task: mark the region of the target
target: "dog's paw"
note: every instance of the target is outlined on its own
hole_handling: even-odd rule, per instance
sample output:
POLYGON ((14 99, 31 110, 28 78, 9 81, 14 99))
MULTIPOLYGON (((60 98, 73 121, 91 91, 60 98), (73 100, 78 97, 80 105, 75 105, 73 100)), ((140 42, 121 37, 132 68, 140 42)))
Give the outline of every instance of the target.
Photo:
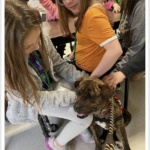
POLYGON ((124 150, 123 144, 119 141, 116 141, 115 144, 119 150, 124 150))

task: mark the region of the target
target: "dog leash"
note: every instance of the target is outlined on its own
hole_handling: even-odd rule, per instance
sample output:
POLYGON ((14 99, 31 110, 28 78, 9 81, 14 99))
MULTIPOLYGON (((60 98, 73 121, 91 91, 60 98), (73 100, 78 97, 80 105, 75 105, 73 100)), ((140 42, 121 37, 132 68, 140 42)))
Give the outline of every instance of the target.
POLYGON ((107 137, 105 150, 114 150, 114 145, 113 132, 114 118, 114 99, 112 96, 111 102, 111 106, 110 119, 110 123, 108 137, 107 137))
MULTIPOLYGON (((121 114, 122 114, 123 109, 122 104, 120 100, 117 96, 116 94, 114 97, 118 105, 119 105, 121 114)), ((105 112, 102 113, 106 113, 111 107, 111 104, 105 112)))

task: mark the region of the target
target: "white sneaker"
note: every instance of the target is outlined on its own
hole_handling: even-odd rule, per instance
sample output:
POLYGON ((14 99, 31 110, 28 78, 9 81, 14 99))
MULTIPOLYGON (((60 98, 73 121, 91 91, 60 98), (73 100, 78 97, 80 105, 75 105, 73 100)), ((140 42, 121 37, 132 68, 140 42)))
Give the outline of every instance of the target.
POLYGON ((88 144, 95 144, 95 141, 93 135, 91 133, 88 128, 86 129, 80 134, 79 135, 84 141, 85 142, 88 144))
POLYGON ((47 137, 45 140, 45 146, 50 150, 71 150, 69 146, 68 145, 62 146, 64 147, 59 147, 55 146, 54 142, 55 138, 56 137, 47 137))

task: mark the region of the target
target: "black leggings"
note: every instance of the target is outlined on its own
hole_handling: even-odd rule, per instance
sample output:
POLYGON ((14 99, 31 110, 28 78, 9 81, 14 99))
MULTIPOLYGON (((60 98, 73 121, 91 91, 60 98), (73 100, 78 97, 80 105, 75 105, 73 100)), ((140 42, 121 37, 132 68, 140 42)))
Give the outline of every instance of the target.
MULTIPOLYGON (((120 62, 118 60, 109 70, 100 77, 98 78, 101 79, 105 76, 110 74, 115 68, 116 63, 120 62)), ((91 75, 92 72, 89 72, 78 67, 75 63, 75 61, 71 62, 67 62, 70 64, 73 64, 76 68, 77 70, 84 71, 90 75, 91 75)))

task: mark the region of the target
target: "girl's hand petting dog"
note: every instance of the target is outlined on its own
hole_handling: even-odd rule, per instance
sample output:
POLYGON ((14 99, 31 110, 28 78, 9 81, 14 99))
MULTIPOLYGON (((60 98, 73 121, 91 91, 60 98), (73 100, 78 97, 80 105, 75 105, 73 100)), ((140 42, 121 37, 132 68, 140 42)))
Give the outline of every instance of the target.
POLYGON ((112 88, 114 88, 114 91, 116 89, 116 85, 124 80, 126 77, 121 71, 118 71, 118 72, 108 75, 104 77, 103 78, 102 80, 108 85, 112 88))

